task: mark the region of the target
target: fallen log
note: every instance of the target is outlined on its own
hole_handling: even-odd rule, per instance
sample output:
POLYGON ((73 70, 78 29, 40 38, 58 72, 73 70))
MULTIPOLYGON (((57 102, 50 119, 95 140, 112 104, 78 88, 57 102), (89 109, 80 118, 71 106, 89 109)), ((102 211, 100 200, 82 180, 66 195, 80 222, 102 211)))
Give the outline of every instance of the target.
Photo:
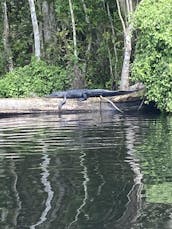
POLYGON ((19 114, 54 113, 70 113, 85 112, 108 111, 113 111, 122 112, 138 110, 140 106, 145 107, 143 105, 144 93, 144 89, 140 89, 142 90, 137 90, 129 93, 129 94, 114 96, 103 99, 102 97, 90 97, 83 101, 77 98, 68 98, 63 106, 59 110, 59 104, 63 103, 63 98, 47 98, 43 97, 25 98, 0 98, 0 114, 19 114))

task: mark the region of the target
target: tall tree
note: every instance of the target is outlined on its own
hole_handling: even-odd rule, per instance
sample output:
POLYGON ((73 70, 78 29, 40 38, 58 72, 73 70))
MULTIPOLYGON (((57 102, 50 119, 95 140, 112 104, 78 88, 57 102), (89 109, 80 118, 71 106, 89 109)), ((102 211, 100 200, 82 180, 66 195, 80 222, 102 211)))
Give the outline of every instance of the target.
POLYGON ((132 42, 131 38, 132 34, 132 30, 131 25, 129 21, 129 17, 133 10, 132 0, 116 0, 118 11, 118 12, 122 25, 124 37, 124 53, 122 71, 121 75, 120 88, 122 90, 127 90, 129 87, 129 80, 130 66, 130 62, 132 47, 132 42), (123 18, 122 11, 122 7, 125 14, 123 18))
POLYGON ((34 37, 34 42, 35 52, 35 56, 39 61, 41 54, 40 38, 40 36, 38 24, 36 12, 34 0, 28 0, 29 2, 31 16, 33 29, 34 37))
MULTIPOLYGON (((45 55, 46 57, 50 57, 49 56, 46 49, 48 47, 49 49, 51 45, 56 45, 56 41, 57 42, 55 34, 57 33, 57 27, 55 15, 55 10, 54 1, 43 1, 41 6, 40 9, 43 21, 40 20, 39 22, 39 26, 41 23, 42 27, 38 27, 40 28, 40 33, 42 30, 42 42, 44 47, 45 55)), ((54 52, 54 49, 53 50, 54 52)))
POLYGON ((3 13, 4 21, 3 39, 4 48, 6 63, 7 61, 7 71, 12 71, 13 69, 13 62, 11 49, 9 41, 9 24, 7 12, 7 5, 6 1, 3 1, 2 4, 2 9, 3 13))

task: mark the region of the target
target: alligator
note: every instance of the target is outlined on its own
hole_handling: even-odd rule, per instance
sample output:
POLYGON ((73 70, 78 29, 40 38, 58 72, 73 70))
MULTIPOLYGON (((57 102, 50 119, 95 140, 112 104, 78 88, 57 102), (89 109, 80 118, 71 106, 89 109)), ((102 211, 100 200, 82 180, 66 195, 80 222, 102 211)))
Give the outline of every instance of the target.
POLYGON ((53 93, 47 96, 47 97, 56 98, 78 98, 82 100, 85 100, 90 97, 101 97, 99 96, 106 97, 115 96, 119 95, 123 95, 128 94, 134 92, 132 91, 117 91, 102 89, 71 89, 73 90, 61 91, 53 92, 53 93))
POLYGON ((70 89, 72 90, 60 91, 55 92, 45 97, 52 98, 63 98, 63 100, 58 106, 59 111, 60 111, 62 107, 66 102, 67 98, 72 99, 77 98, 81 100, 81 101, 86 100, 90 97, 108 97, 122 95, 128 94, 134 92, 132 91, 118 91, 102 89, 70 89))

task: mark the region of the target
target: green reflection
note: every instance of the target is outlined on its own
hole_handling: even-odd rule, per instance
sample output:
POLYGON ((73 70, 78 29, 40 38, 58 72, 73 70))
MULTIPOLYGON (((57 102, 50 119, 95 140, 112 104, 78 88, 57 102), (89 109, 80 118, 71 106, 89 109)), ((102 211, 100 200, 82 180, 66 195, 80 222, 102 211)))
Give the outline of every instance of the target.
POLYGON ((172 196, 168 197, 171 192, 172 188, 172 130, 172 117, 162 117, 149 123, 149 128, 146 133, 143 134, 144 140, 142 146, 139 146, 137 152, 140 158, 142 171, 144 175, 144 181, 146 193, 147 200, 148 202, 163 203, 169 202, 172 203, 172 196))
POLYGON ((141 147, 140 145, 136 147, 137 149, 136 153, 140 161, 141 171, 143 174, 143 182, 144 186, 143 195, 143 207, 138 218, 133 227, 133 229, 150 229, 154 228, 169 229, 171 228, 172 198, 172 117, 168 116, 161 116, 151 121, 149 119, 146 125, 144 129, 143 127, 141 136, 143 140, 141 147))
POLYGON ((146 187, 146 191, 147 201, 153 203, 172 203, 172 184, 171 182, 167 183, 169 182, 165 182, 161 184, 147 185, 146 187))

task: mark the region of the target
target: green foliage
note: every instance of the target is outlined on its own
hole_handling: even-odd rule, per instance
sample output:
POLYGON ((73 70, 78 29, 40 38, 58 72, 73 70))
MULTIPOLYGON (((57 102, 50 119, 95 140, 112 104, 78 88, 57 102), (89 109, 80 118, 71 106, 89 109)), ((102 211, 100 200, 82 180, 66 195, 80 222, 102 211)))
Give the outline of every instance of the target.
POLYGON ((143 0, 136 11, 134 17, 134 26, 138 33, 137 45, 136 46, 135 60, 132 67, 132 79, 135 81, 140 81, 144 83, 147 88, 147 97, 149 101, 155 101, 160 109, 165 111, 172 112, 172 26, 171 22, 172 14, 172 0, 143 0))
MULTIPOLYGON (((85 77, 88 86, 92 88, 97 87, 110 87, 113 85, 117 86, 117 81, 119 81, 121 69, 122 63, 121 65, 123 42, 123 38, 121 35, 121 23, 119 19, 117 11, 116 6, 113 1, 106 1, 98 0, 94 1, 88 0, 84 1, 86 9, 84 10, 83 2, 82 4, 81 1, 72 1, 73 5, 75 19, 76 23, 77 37, 77 48, 79 60, 80 69, 83 69, 83 73, 85 77), (115 33, 116 36, 113 35, 110 21, 107 10, 107 4, 108 4, 115 33), (112 77, 110 70, 110 60, 112 63, 112 65, 114 76, 112 77), (114 50, 114 46, 118 42, 117 52, 118 58, 114 50), (110 51, 110 59, 109 61, 108 48, 110 51), (84 72, 84 67, 86 68, 84 72)), ((60 0, 55 2, 56 16, 58 21, 59 29, 57 33, 58 45, 57 43, 59 56, 56 58, 62 63, 68 63, 68 69, 73 61, 73 47, 72 34, 71 19, 68 2, 60 0)))
POLYGON ((31 18, 29 9, 29 5, 28 1, 22 0, 19 1, 15 0, 7 0, 7 6, 8 18, 10 29, 9 33, 10 47, 12 52, 13 58, 13 62, 15 67, 20 66, 24 66, 29 63, 31 59, 33 46, 32 27, 31 18))
POLYGON ((2 78, 0 80, 0 97, 20 97, 35 96, 40 96, 48 94, 52 92, 53 91, 65 89, 69 86, 69 80, 68 80, 66 71, 60 67, 55 66, 51 65, 47 65, 44 61, 37 61, 33 59, 32 62, 24 67, 19 67, 17 68, 13 71, 7 74, 2 78))
MULTIPOLYGON (((76 27, 77 49, 78 57, 77 64, 85 81, 88 86, 93 88, 98 87, 118 87, 118 83, 120 79, 123 54, 123 40, 122 29, 115 1, 107 0, 96 0, 94 1, 90 0, 84 1, 76 0, 72 2, 74 13, 76 27)), ((41 59, 50 65, 61 66, 65 69, 67 69, 71 78, 77 79, 77 76, 74 71, 73 35, 71 18, 69 6, 69 2, 61 0, 47 0, 45 1, 35 1, 36 11, 39 27, 41 42, 41 59), (49 16, 48 18, 43 9, 43 4, 47 4, 49 16), (49 33, 50 37, 45 39, 46 30, 49 33)), ((11 51, 14 68, 19 67, 23 67, 29 64, 34 53, 34 38, 29 5, 28 1, 22 0, 6 0, 9 26, 9 46, 11 51)), ((6 61, 2 53, 4 53, 3 38, 1 35, 0 40, 0 50, 1 54, 0 61, 0 76, 3 76, 7 70, 6 61)), ((0 33, 3 35, 3 12, 0 6, 0 33)), ((13 74, 16 74, 17 69, 13 74)))

